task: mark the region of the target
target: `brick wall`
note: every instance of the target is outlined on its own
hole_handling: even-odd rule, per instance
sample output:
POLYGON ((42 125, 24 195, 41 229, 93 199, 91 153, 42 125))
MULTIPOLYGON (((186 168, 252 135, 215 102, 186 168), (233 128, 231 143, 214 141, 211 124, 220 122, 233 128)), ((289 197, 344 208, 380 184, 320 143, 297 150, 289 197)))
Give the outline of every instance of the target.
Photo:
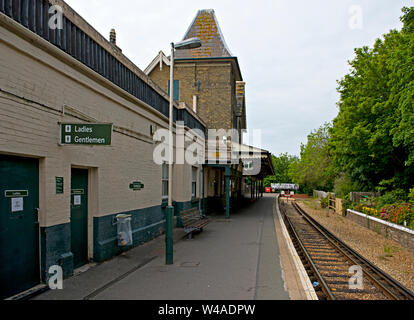
MULTIPOLYGON (((192 108, 194 95, 197 95, 197 113, 206 123, 208 128, 217 129, 229 129, 234 128, 234 113, 236 105, 235 80, 232 70, 231 62, 196 62, 192 63, 176 62, 174 79, 180 81, 179 96, 179 101, 182 101, 192 108)), ((170 68, 164 64, 161 71, 159 66, 155 67, 149 75, 154 82, 168 93, 168 83, 170 76, 170 68)))

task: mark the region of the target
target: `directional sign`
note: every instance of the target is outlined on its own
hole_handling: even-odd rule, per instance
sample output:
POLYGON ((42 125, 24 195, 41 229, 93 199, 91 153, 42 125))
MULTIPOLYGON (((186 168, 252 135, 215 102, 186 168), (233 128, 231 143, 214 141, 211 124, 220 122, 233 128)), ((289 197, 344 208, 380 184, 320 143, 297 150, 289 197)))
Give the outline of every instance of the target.
POLYGON ((89 123, 85 124, 75 123, 61 123, 61 136, 60 141, 62 145, 99 145, 106 146, 111 145, 112 131, 113 124, 95 124, 89 123))

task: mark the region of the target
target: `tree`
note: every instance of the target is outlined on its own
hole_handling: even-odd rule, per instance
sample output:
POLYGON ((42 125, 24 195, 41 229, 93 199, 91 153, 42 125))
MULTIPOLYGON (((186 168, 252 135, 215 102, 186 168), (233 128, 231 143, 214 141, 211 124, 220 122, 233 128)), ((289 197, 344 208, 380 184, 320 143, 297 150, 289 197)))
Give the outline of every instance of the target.
POLYGON ((404 14, 401 19, 404 24, 402 31, 392 30, 381 39, 377 40, 373 48, 364 47, 355 50, 356 57, 349 63, 351 67, 350 73, 338 82, 340 96, 338 116, 333 120, 333 126, 330 132, 329 149, 336 172, 345 172, 349 176, 364 189, 371 190, 379 185, 383 190, 401 188, 407 190, 414 185, 414 30, 414 7, 402 9, 404 14))
POLYGON ((264 179, 264 186, 266 187, 270 187, 272 182, 273 183, 288 183, 292 182, 292 180, 289 174, 289 168, 291 163, 295 161, 297 157, 295 156, 290 155, 287 153, 282 153, 277 157, 273 155, 272 156, 272 160, 275 171, 275 175, 273 176, 269 176, 264 179))
POLYGON ((308 136, 307 144, 302 144, 301 147, 300 158, 297 158, 290 166, 289 173, 292 178, 294 183, 299 185, 304 192, 310 193, 315 189, 319 189, 329 191, 333 188, 333 183, 335 176, 331 163, 328 147, 328 143, 330 136, 329 132, 331 127, 329 123, 326 123, 317 130, 310 133, 308 136))

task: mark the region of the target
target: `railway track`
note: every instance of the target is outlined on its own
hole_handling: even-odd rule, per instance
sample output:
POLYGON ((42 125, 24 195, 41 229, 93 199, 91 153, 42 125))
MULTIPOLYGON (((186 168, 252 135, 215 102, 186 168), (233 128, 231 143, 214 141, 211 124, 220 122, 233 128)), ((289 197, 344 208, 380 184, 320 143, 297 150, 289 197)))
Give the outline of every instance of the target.
POLYGON ((280 200, 280 210, 297 251, 314 285, 316 292, 320 300, 414 300, 414 293, 384 272, 336 237, 309 215, 294 202, 288 204, 280 200))

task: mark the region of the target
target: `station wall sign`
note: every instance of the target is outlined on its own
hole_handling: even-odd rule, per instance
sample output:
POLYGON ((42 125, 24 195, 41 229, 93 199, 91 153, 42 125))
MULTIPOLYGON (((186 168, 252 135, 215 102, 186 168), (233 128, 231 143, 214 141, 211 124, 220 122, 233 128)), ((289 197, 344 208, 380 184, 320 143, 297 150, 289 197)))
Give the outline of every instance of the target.
POLYGON ((64 192, 64 178, 62 177, 55 177, 56 181, 56 194, 63 194, 64 192))
POLYGON ((132 182, 129 186, 130 189, 134 191, 139 191, 144 188, 144 184, 138 181, 134 181, 136 182, 132 182))
POLYGON ((105 124, 89 123, 85 124, 79 123, 61 123, 60 134, 61 132, 60 143, 63 145, 96 145, 107 146, 111 145, 113 125, 111 124, 105 124))

